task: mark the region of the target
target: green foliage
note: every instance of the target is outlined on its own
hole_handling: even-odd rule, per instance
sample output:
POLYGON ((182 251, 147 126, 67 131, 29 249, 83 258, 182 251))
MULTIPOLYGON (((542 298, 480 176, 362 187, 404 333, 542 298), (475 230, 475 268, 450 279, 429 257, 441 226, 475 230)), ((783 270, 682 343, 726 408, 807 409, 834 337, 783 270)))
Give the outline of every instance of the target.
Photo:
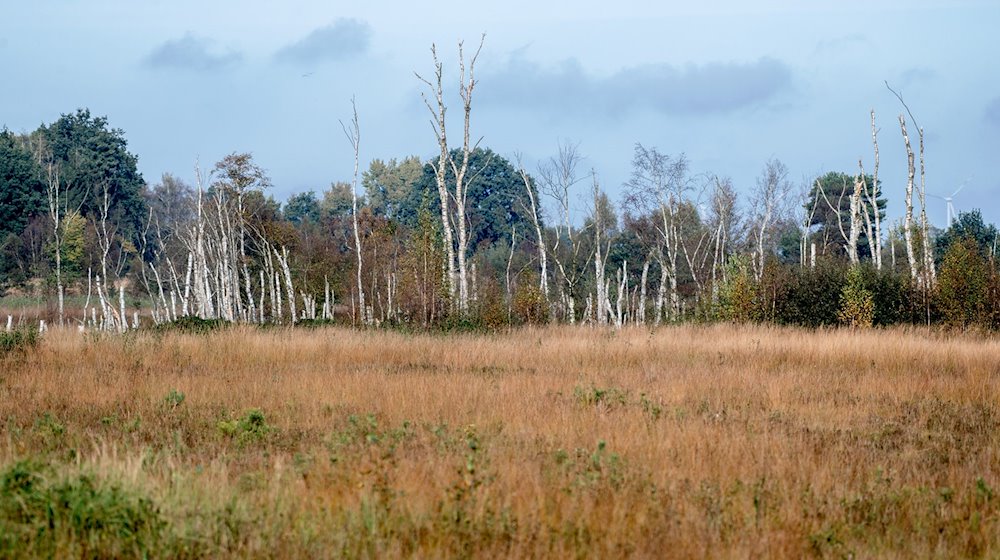
POLYGON ((41 174, 30 152, 19 138, 5 128, 0 133, 0 242, 9 235, 20 235, 27 225, 30 218, 45 212, 46 196, 46 187, 41 178, 41 174))
POLYGON ((841 293, 841 306, 838 313, 841 323, 852 328, 870 328, 874 322, 875 310, 874 295, 865 287, 864 276, 860 266, 854 266, 848 271, 846 283, 841 293))
POLYGON ((264 413, 259 409, 250 409, 241 418, 225 421, 220 421, 217 425, 218 429, 223 435, 233 438, 242 446, 263 440, 276 431, 274 427, 267 424, 264 413))
POLYGON ((727 267, 724 279, 720 284, 717 297, 717 315, 721 320, 741 323, 750 322, 758 319, 758 286, 754 278, 749 258, 743 254, 732 257, 727 267))
POLYGON ((22 355, 36 347, 40 340, 39 334, 35 329, 21 328, 8 331, 0 331, 0 358, 15 355, 22 355))
MULTIPOLYGON (((87 224, 85 218, 78 213, 72 211, 62 219, 61 228, 61 261, 63 278, 64 282, 81 276, 83 272, 85 255, 85 231, 87 224)), ((53 255, 56 248, 53 245, 52 249, 53 255)))
POLYGON ((415 185, 422 177, 424 172, 423 165, 417 156, 412 156, 399 161, 392 159, 387 162, 377 159, 372 161, 368 170, 363 173, 362 185, 365 190, 368 202, 374 214, 392 219, 397 219, 402 211, 408 195, 415 185))
POLYGON ((123 130, 110 128, 107 118, 92 116, 89 110, 81 109, 74 113, 63 115, 51 125, 40 128, 36 133, 51 152, 51 158, 59 168, 60 181, 66 195, 66 208, 80 208, 80 214, 87 218, 97 218, 103 199, 103 186, 108 188, 110 207, 109 222, 116 224, 123 237, 137 244, 147 215, 147 207, 142 195, 144 181, 137 168, 137 157, 128 151, 123 130))
MULTIPOLYGON (((830 172, 815 180, 804 208, 807 214, 812 216, 811 227, 817 227, 817 231, 810 236, 819 245, 819 253, 827 255, 843 255, 843 238, 840 232, 849 230, 851 217, 850 200, 855 188, 855 182, 858 176, 839 172, 830 172)), ((866 233, 861 231, 858 241, 858 254, 863 258, 871 256, 866 233)), ((886 201, 882 196, 879 184, 876 199, 880 219, 884 220, 886 201)), ((872 175, 865 175, 864 180, 866 185, 871 185, 873 180, 872 175)), ((870 219, 874 221, 874 211, 866 206, 870 219)))
POLYGON ((165 523, 156 506, 149 498, 116 484, 100 480, 87 473, 61 478, 48 466, 31 461, 20 461, 9 466, 0 475, 0 557, 48 557, 63 556, 101 558, 145 557, 156 552, 165 523))
POLYGON ((40 438, 47 448, 52 448, 61 440, 66 431, 66 426, 62 423, 53 415, 49 412, 47 412, 35 421, 33 428, 34 433, 40 438))
POLYGON ((172 321, 159 324, 154 327, 155 331, 160 333, 175 332, 194 334, 207 334, 231 326, 231 323, 223 319, 202 319, 196 316, 185 316, 172 321))
MULTIPOLYGON (((488 149, 477 149, 471 154, 467 179, 468 206, 466 215, 469 225, 469 248, 472 253, 480 247, 509 242, 510 233, 514 227, 523 232, 532 231, 534 227, 530 214, 530 203, 522 177, 509 161, 488 149)), ((440 217, 440 204, 435 174, 432 165, 424 165, 423 175, 413 186, 397 212, 399 220, 409 227, 416 227, 419 210, 426 204, 433 216, 440 217)), ((449 192, 454 192, 455 181, 453 172, 449 167, 446 176, 449 192)), ((452 152, 452 157, 460 159, 462 154, 457 150, 452 152)), ((535 184, 531 181, 532 190, 537 190, 535 184)), ((534 196, 538 201, 537 191, 534 196)))
POLYGON ((286 219, 296 224, 311 223, 318 223, 321 216, 321 207, 314 190, 290 196, 284 207, 284 215, 286 219))
POLYGON ((163 402, 166 407, 170 409, 174 409, 180 406, 185 400, 185 394, 175 389, 171 389, 164 398, 163 402))
POLYGON ((596 387, 593 383, 588 386, 575 386, 573 391, 574 399, 582 405, 589 406, 601 406, 605 408, 612 408, 624 406, 628 404, 628 391, 616 387, 602 388, 596 387))
POLYGON ((846 272, 844 264, 833 259, 818 259, 815 267, 787 266, 782 281, 786 283, 779 301, 771 306, 775 310, 772 320, 780 324, 798 325, 812 327, 836 325, 840 322, 839 313, 841 306, 841 293, 844 285, 846 272))
POLYGON ((548 321, 549 310, 537 279, 537 275, 531 274, 525 276, 514 291, 512 305, 513 321, 518 324, 542 324, 548 321))
POLYGON ((985 224, 980 210, 976 210, 969 212, 963 212, 959 214, 955 222, 935 239, 935 252, 936 258, 939 264, 951 246, 966 239, 972 239, 983 257, 995 257, 1000 247, 1000 234, 994 224, 985 224))
POLYGON ((937 280, 935 298, 937 307, 947 324, 959 327, 978 326, 988 328, 996 326, 992 324, 993 307, 990 300, 991 280, 996 276, 991 266, 983 256, 975 239, 967 238, 952 244, 943 257, 937 280))

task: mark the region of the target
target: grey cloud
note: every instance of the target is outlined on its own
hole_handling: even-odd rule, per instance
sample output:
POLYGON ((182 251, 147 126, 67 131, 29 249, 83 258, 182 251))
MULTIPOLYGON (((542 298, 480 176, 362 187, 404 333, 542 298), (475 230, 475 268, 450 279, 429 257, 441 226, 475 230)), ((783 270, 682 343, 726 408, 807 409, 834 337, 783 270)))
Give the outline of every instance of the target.
POLYGON ((338 19, 330 25, 316 29, 301 39, 281 49, 276 53, 275 58, 282 62, 302 63, 307 64, 342 59, 361 54, 367 51, 372 33, 370 25, 366 22, 354 19, 338 19))
POLYGON ((997 97, 988 103, 984 113, 985 120, 989 123, 1000 128, 1000 97, 997 97))
POLYGON ((213 51, 213 43, 210 39, 202 38, 187 32, 182 38, 167 41, 154 49, 147 56, 144 61, 147 66, 154 68, 175 68, 202 71, 211 71, 220 70, 234 65, 242 61, 242 55, 234 51, 222 53, 213 51))
POLYGON ((933 69, 926 67, 912 67, 902 72, 899 77, 901 86, 913 85, 912 84, 931 81, 938 75, 933 69))
POLYGON ((765 57, 751 63, 721 62, 680 67, 663 64, 626 68, 609 77, 594 77, 587 74, 576 60, 568 60, 553 68, 547 69, 518 58, 510 60, 505 68, 483 78, 482 99, 486 103, 517 108, 533 109, 556 114, 567 112, 600 113, 611 116, 643 110, 649 110, 666 114, 706 114, 723 113, 763 104, 791 87, 792 72, 784 62, 765 57))
POLYGON ((861 33, 853 33, 851 34, 823 39, 817 42, 815 49, 814 47, 813 55, 818 55, 833 52, 842 51, 851 47, 856 46, 869 44, 869 40, 865 34, 861 33))

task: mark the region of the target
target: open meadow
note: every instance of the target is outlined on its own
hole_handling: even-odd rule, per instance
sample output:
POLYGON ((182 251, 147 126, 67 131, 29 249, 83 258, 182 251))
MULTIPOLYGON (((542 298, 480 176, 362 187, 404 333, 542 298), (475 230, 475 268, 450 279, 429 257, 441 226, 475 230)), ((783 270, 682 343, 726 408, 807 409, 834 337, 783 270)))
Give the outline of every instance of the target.
POLYGON ((615 330, 563 327, 524 329, 501 334, 411 334, 343 329, 225 329, 205 334, 134 332, 121 336, 51 330, 32 348, 5 351, 0 367, 0 557, 399 557, 975 557, 1000 555, 1000 385, 1000 344, 995 338, 897 330, 808 330, 716 325, 615 330))

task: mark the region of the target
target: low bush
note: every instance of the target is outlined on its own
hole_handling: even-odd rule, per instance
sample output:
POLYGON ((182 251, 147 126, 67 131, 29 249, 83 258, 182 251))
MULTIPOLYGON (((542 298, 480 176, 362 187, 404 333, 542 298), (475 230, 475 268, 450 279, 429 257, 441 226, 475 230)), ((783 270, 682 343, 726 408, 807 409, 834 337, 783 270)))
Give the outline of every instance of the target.
POLYGON ((21 328, 9 331, 0 331, 0 358, 10 355, 22 354, 36 347, 40 341, 40 337, 38 332, 32 329, 27 329, 21 328))
POLYGON ((158 332, 178 332, 194 334, 204 334, 225 328, 233 324, 228 321, 221 319, 203 319, 193 316, 185 316, 169 322, 158 324, 153 329, 158 332))
POLYGON ((0 558, 55 557, 108 558, 146 557, 155 552, 165 524, 156 505, 149 498, 111 482, 102 481, 87 473, 81 473, 70 476, 59 476, 51 467, 32 461, 19 461, 6 468, 0 475, 0 558))

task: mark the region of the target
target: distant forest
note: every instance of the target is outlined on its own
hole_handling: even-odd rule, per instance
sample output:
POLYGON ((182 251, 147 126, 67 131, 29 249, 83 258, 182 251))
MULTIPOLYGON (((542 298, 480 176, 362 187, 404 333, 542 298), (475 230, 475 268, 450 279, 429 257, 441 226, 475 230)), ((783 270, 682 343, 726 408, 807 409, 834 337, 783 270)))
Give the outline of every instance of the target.
POLYGON ((357 114, 344 130, 356 157, 353 180, 332 184, 327 191, 298 193, 282 204, 269 194, 271 179, 250 153, 234 153, 198 171, 193 186, 168 173, 152 184, 139 173, 123 131, 82 109, 27 134, 0 131, 0 293, 44 297, 53 304, 52 322, 118 331, 191 318, 247 323, 348 322, 357 325, 395 325, 422 328, 498 328, 529 323, 658 324, 682 321, 772 322, 778 324, 868 326, 935 323, 989 329, 1000 327, 1000 271, 996 263, 998 232, 978 211, 960 214, 944 231, 928 224, 923 183, 923 130, 907 132, 904 116, 890 141, 906 143, 907 153, 908 182, 891 190, 905 201, 905 216, 897 222, 886 222, 874 112, 872 116, 872 163, 817 177, 808 188, 794 188, 781 161, 766 161, 748 197, 741 199, 729 178, 690 168, 685 156, 638 144, 621 201, 610 201, 596 173, 582 168, 577 144, 561 143, 553 156, 534 169, 473 142, 469 132, 474 89, 474 59, 460 90, 466 120, 456 143, 446 125, 441 66, 425 84, 439 154, 425 162, 416 156, 373 161, 363 170, 357 160, 361 129, 357 114), (583 222, 571 220, 571 208, 587 208, 583 222))

